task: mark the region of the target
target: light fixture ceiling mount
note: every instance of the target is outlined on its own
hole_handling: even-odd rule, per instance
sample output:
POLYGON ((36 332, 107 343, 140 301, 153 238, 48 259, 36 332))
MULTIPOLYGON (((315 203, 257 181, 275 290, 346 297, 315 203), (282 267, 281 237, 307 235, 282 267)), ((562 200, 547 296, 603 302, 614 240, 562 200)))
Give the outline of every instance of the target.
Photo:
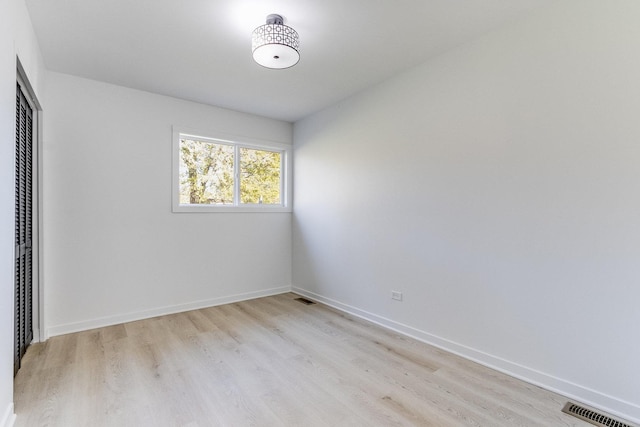
POLYGON ((289 68, 297 64, 300 58, 299 51, 299 37, 297 32, 291 27, 284 25, 284 20, 282 16, 277 14, 271 14, 267 16, 266 24, 258 27, 252 32, 252 50, 254 60, 259 64, 267 68, 278 69, 289 68))

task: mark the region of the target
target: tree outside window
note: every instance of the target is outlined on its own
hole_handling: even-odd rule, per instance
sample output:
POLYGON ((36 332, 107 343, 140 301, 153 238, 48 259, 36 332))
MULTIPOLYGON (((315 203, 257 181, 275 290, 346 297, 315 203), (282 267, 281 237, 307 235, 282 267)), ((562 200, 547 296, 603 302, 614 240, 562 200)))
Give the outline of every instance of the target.
POLYGON ((179 138, 179 205, 233 205, 282 205, 282 187, 283 155, 281 151, 256 148, 192 138, 183 137, 179 138), (239 173, 234 173, 238 167, 239 173))

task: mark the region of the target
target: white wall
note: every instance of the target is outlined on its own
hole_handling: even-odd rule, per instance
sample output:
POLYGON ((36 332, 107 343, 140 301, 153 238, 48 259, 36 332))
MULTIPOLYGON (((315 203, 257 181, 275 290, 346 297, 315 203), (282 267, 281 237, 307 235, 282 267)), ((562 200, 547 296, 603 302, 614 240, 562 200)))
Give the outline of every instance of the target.
POLYGON ((14 420, 13 407, 13 366, 14 320, 13 316, 14 284, 14 149, 16 82, 17 56, 19 58, 39 99, 43 93, 42 77, 44 71, 39 50, 25 4, 22 0, 0 1, 0 427, 11 426, 14 420))
POLYGON ((640 420, 640 308, 640 51, 640 3, 632 0, 577 0, 560 2, 516 24, 493 32, 294 125, 295 165, 293 279, 296 290, 449 349, 631 419, 640 420), (403 302, 390 300, 391 289, 404 293, 403 302))
POLYGON ((172 125, 200 130, 264 139, 291 145, 292 124, 55 73, 49 73, 47 83, 48 114, 44 126, 44 234, 45 324, 49 336, 133 319, 285 291, 291 287, 291 213, 234 213, 174 214, 171 210, 172 125))

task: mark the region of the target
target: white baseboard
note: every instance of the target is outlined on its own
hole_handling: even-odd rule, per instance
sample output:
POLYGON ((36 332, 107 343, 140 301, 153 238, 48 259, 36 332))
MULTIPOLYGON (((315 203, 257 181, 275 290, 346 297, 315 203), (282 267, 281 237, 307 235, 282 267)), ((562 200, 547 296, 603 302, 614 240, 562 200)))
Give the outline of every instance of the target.
POLYGON ((12 402, 10 403, 9 403, 3 415, 0 419, 0 427, 13 427, 16 417, 14 413, 14 407, 12 402))
POLYGON ((40 330, 36 327, 34 327, 33 330, 33 336, 32 343, 37 343, 42 342, 40 334, 40 330))
POLYGON ((147 310, 99 318, 53 326, 46 329, 45 340, 54 336, 94 329, 144 319, 187 311, 210 307, 268 296, 291 292, 291 286, 281 287, 221 297, 189 303, 168 306, 147 310))
POLYGON ((372 322, 386 328, 450 352, 490 368, 564 396, 573 401, 584 404, 629 421, 640 424, 640 406, 573 383, 544 373, 496 356, 491 355, 397 322, 323 296, 307 290, 293 286, 292 292, 332 307, 355 316, 372 322))

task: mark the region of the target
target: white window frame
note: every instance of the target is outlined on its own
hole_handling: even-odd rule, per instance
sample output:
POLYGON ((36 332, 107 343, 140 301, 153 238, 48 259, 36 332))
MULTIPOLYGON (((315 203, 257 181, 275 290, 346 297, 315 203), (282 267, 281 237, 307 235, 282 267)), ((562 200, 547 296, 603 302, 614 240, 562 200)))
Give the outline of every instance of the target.
POLYGON ((173 127, 172 172, 172 212, 177 213, 203 213, 207 212, 220 213, 247 212, 291 212, 292 176, 292 146, 271 141, 221 133, 201 132, 183 128, 173 127), (180 140, 186 138, 209 142, 230 145, 234 146, 236 153, 234 160, 234 203, 224 205, 180 204, 180 179, 179 175, 180 159, 180 140), (280 191, 281 203, 277 205, 263 204, 239 204, 240 173, 238 152, 240 148, 246 148, 281 152, 281 187, 280 191))

